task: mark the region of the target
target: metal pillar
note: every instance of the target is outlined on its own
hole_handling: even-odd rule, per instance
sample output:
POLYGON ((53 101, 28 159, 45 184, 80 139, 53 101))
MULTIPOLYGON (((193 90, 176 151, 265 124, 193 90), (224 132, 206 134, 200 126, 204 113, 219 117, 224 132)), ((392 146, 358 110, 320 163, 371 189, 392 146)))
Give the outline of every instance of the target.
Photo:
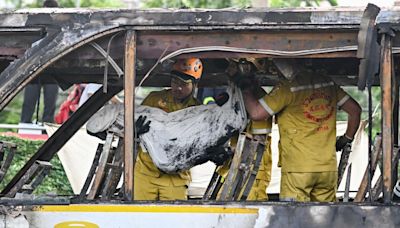
MULTIPOLYGON (((394 145, 398 145, 399 141, 398 135, 399 131, 398 127, 399 119, 399 88, 396 80, 394 81, 393 88, 394 86, 393 96, 393 100, 394 104, 393 109, 393 130, 394 142, 393 140, 394 145)), ((392 77, 395 78, 395 74, 393 72, 392 77)))
MULTIPOLYGON (((393 145, 396 147, 400 146, 399 145, 399 104, 400 106, 399 99, 399 87, 397 79, 394 68, 393 66, 392 71, 393 85, 393 98, 392 98, 394 103, 393 108, 393 145)), ((392 171, 392 185, 393 187, 396 183, 398 178, 398 159, 395 158, 399 156, 396 153, 397 149, 393 149, 393 161, 392 166, 393 164, 392 171)), ((392 60, 393 62, 393 57, 392 60)))
POLYGON ((135 92, 134 94, 135 86, 135 71, 136 49, 136 35, 135 31, 128 30, 126 36, 125 44, 124 79, 124 111, 124 126, 125 124, 124 133, 124 199, 128 201, 133 200, 134 178, 133 174, 134 166, 134 146, 134 110, 135 92))
POLYGON ((392 98, 393 87, 392 72, 392 37, 386 33, 382 35, 381 44, 381 70, 380 75, 382 95, 382 138, 383 160, 383 195, 385 203, 390 203, 392 194, 392 168, 393 134, 392 107, 393 103, 392 98))

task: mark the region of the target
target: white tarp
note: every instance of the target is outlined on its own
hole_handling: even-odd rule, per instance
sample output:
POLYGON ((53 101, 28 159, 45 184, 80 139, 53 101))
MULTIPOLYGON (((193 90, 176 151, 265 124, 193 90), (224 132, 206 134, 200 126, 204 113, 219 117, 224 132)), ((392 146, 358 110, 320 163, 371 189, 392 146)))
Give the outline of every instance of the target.
MULTIPOLYGON (((236 132, 240 132, 245 128, 247 120, 246 112, 240 89, 232 85, 226 90, 229 95, 229 100, 221 107, 215 104, 189 107, 178 111, 168 113, 158 108, 139 105, 135 109, 135 117, 144 116, 151 122, 149 131, 143 134, 139 137, 142 144, 150 155, 155 165, 161 170, 167 173, 176 173, 183 170, 187 170, 196 165, 206 162, 214 151, 210 149, 212 148, 224 145, 236 132)), ((109 128, 116 129, 114 126, 123 126, 123 105, 107 105, 90 118, 87 124, 87 128, 90 132, 97 133, 109 128), (113 122, 112 126, 106 123, 113 122)))
MULTIPOLYGON (((64 170, 73 190, 74 194, 79 194, 83 186, 88 174, 94 158, 98 144, 102 141, 95 137, 91 136, 86 133, 86 128, 82 127, 59 151, 57 154, 63 166, 64 170)), ((60 125, 45 123, 46 130, 49 137, 58 129, 60 125)))

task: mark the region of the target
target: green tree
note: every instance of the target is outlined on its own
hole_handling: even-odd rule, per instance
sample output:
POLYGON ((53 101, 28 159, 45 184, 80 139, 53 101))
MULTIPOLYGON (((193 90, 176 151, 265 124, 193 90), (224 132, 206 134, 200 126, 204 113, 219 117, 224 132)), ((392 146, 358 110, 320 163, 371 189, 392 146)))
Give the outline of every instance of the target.
MULTIPOLYGON (((22 93, 19 93, 12 101, 12 102, 3 109, 0 113, 0 123, 17 124, 19 123, 21 111, 22 109, 22 104, 23 98, 22 93)), ((1 129, 0 129, 0 131, 5 131, 1 129)))
MULTIPOLYGON (((43 141, 36 141, 24 140, 13 137, 0 136, 0 141, 5 141, 15 143, 17 146, 17 151, 14 157, 10 167, 7 172, 4 179, 0 184, 1 191, 11 180, 16 174, 24 165, 29 159, 39 148, 43 143, 43 141)), ((52 168, 49 174, 38 187, 33 193, 37 195, 52 193, 60 195, 72 195, 73 193, 71 186, 68 180, 63 167, 58 157, 56 156, 51 160, 52 168)))
MULTIPOLYGON (((319 6, 322 1, 320 0, 270 0, 270 6, 273 7, 298 7, 303 5, 308 6, 319 6)), ((335 6, 337 5, 337 1, 335 0, 329 0, 327 1, 331 4, 329 5, 335 6)))

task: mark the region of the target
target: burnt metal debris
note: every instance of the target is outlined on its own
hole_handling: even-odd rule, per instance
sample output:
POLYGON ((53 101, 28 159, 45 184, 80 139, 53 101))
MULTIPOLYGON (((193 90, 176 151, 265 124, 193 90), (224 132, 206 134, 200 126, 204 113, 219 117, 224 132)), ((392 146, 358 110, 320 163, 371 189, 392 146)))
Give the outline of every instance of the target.
MULTIPOLYGON (((37 161, 48 162, 83 124, 113 96, 125 87, 125 126, 132 126, 125 130, 125 142, 122 158, 126 164, 132 164, 135 152, 133 148, 134 93, 135 87, 150 70, 154 68, 149 78, 143 82, 144 86, 166 86, 169 82, 169 70, 173 59, 194 56, 202 58, 205 66, 205 72, 199 86, 213 86, 226 85, 227 79, 225 72, 228 58, 256 58, 265 61, 255 74, 263 85, 273 85, 278 77, 271 65, 271 58, 295 58, 311 69, 332 77, 338 84, 364 87, 368 77, 358 77, 372 72, 366 61, 381 66, 380 82, 377 77, 370 81, 370 85, 380 85, 386 94, 383 99, 384 127, 382 147, 375 148, 376 152, 383 151, 383 163, 382 190, 385 203, 390 203, 393 167, 392 158, 397 156, 391 136, 397 134, 398 125, 393 129, 392 121, 398 121, 398 111, 392 112, 392 107, 398 105, 398 98, 390 99, 397 87, 395 74, 399 73, 397 54, 400 50, 400 40, 396 35, 399 30, 400 8, 382 9, 378 15, 376 11, 363 18, 363 9, 355 8, 273 10, 269 9, 183 10, 108 10, 62 9, 51 8, 24 10, 0 13, 0 111, 29 83, 39 79, 44 83, 56 83, 65 89, 76 83, 101 83, 106 87, 97 92, 52 136, 45 143, 3 190, 0 194, 16 193, 25 175, 37 161), (374 47, 370 49, 368 43, 374 43, 374 47), (370 57, 382 59, 372 61, 370 57), (377 31, 386 31, 381 34, 377 31)), ((322 219, 328 225, 348 224, 347 216, 352 216, 353 224, 362 225, 367 220, 372 224, 377 221, 369 220, 371 214, 380 214, 398 226, 398 206, 387 206, 384 211, 378 206, 368 207, 356 205, 323 205, 316 209, 317 204, 300 204, 293 206, 282 203, 275 203, 272 208, 278 216, 271 218, 272 224, 286 224, 282 217, 296 216, 285 222, 299 221, 305 226, 311 225, 316 211, 324 210, 329 217, 322 219)), ((132 197, 133 169, 128 165, 124 169, 124 199, 130 201, 132 197)), ((364 201, 367 190, 367 171, 357 200, 364 201)), ((372 161, 375 168, 379 158, 374 157, 372 161)), ((77 201, 85 199, 85 190, 77 201)), ((94 190, 93 196, 98 195, 98 189, 94 190)), ((89 184, 85 184, 85 189, 89 189, 89 184)))
MULTIPOLYGON (((295 10, 275 10, 261 11, 252 9, 244 10, 151 10, 147 11, 113 10, 108 11, 53 9, 22 10, 10 13, 0 14, 0 40, 1 60, 0 95, 7 103, 26 83, 34 78, 37 72, 45 80, 54 80, 65 87, 78 82, 101 82, 97 74, 102 74, 105 63, 103 55, 89 45, 84 45, 94 41, 106 51, 110 36, 120 31, 131 29, 137 31, 137 50, 138 62, 136 70, 138 74, 137 81, 147 72, 166 48, 168 54, 184 48, 214 47, 213 51, 197 52, 193 54, 206 59, 206 76, 214 80, 204 80, 203 85, 214 83, 223 83, 223 77, 212 77, 221 73, 220 68, 226 64, 220 57, 236 57, 252 55, 256 57, 290 56, 295 54, 299 58, 308 58, 308 64, 327 70, 330 75, 337 76, 339 82, 355 84, 357 82, 348 76, 357 76, 357 70, 353 66, 358 63, 356 55, 358 31, 363 9, 338 9, 334 11, 301 9, 295 10), (223 47, 242 48, 241 52, 217 51, 223 47), (328 59, 329 57, 341 58, 340 69, 328 59), (267 50, 267 54, 257 53, 261 50, 267 50), (303 55, 298 55, 297 52, 306 50, 303 55)), ((109 49, 111 58, 122 68, 123 62, 124 34, 116 36, 109 49)), ((395 23, 400 14, 396 11, 382 11, 377 19, 377 23, 395 23)), ((169 79, 165 75, 146 81, 147 85, 166 85, 169 79)), ((111 69, 109 73, 110 80, 116 80, 118 73, 111 69)), ((155 73, 162 73, 168 63, 164 63, 155 73)), ((0 108, 5 107, 2 101, 0 108)))

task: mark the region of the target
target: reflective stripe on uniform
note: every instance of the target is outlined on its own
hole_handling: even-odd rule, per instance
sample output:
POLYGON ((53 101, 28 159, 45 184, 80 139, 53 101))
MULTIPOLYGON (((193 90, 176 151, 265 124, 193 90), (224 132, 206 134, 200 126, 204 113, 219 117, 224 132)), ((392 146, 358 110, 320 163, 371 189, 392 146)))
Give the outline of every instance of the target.
POLYGON ((263 98, 259 99, 258 101, 264 109, 268 112, 270 116, 273 116, 275 114, 273 110, 268 106, 263 98))
POLYGON ((203 100, 203 104, 206 105, 211 102, 215 102, 215 99, 211 96, 207 97, 206 96, 203 100))
POLYGON ((334 82, 329 82, 327 83, 321 83, 310 85, 306 85, 294 87, 291 87, 290 90, 291 92, 295 92, 309 89, 315 89, 327 87, 332 86, 334 86, 334 82))
POLYGON ((271 133, 271 129, 267 129, 266 128, 262 129, 251 129, 251 134, 258 134, 256 135, 263 134, 267 134, 271 133))
POLYGON ((338 102, 337 101, 337 106, 340 107, 351 97, 347 95, 345 96, 338 102))

